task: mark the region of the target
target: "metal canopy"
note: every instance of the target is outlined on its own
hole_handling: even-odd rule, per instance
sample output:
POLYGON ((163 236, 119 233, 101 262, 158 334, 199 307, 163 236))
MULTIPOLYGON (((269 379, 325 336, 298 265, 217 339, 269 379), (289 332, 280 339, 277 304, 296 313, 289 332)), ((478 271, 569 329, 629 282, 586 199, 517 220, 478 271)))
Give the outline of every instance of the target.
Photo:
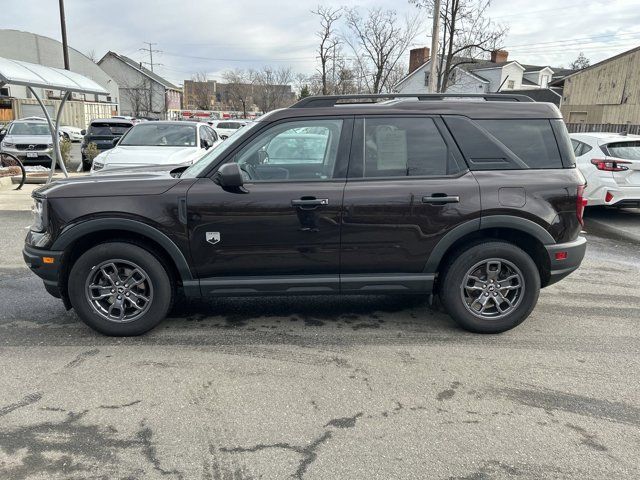
POLYGON ((6 84, 26 86, 42 109, 51 133, 55 153, 53 157, 47 182, 51 182, 57 161, 66 178, 68 174, 62 158, 59 139, 59 131, 61 115, 65 104, 72 93, 79 93, 103 95, 110 94, 101 85, 86 77, 72 71, 0 57, 0 87, 6 84), (56 90, 63 92, 62 98, 54 124, 43 102, 33 88, 40 88, 56 90))
POLYGON ((0 57, 0 84, 9 84, 79 93, 109 95, 109 93, 100 85, 94 81, 80 74, 66 70, 0 57))

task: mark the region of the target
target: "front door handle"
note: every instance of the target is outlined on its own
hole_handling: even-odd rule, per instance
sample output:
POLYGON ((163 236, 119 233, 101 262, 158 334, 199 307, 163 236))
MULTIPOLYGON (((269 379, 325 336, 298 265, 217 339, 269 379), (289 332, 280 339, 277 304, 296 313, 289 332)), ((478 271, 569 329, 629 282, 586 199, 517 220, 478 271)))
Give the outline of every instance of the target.
POLYGON ((442 204, 455 203, 459 203, 460 197, 456 195, 451 196, 444 194, 436 194, 429 196, 422 196, 422 203, 431 204, 442 204))
POLYGON ((294 200, 291 201, 291 205, 298 208, 303 209, 314 209, 320 206, 329 205, 329 199, 305 198, 294 200))

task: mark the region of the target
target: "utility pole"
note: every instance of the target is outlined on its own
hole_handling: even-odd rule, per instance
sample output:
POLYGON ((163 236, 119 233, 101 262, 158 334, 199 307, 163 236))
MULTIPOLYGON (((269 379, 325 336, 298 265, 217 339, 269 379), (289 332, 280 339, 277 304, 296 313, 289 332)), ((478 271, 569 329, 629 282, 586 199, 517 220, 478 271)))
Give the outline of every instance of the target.
POLYGON ((149 57, 150 59, 148 63, 152 72, 154 71, 153 53, 161 53, 161 51, 159 50, 154 50, 152 47, 158 43, 146 42, 142 42, 148 45, 148 48, 142 48, 139 50, 144 51, 149 53, 149 57))
POLYGON ((59 0, 59 8, 60 18, 62 37, 63 53, 64 63, 64 67, 66 70, 70 70, 68 51, 67 37, 66 30, 66 23, 64 7, 64 0, 59 0))
POLYGON ((430 72, 429 79, 429 93, 437 93, 437 66, 438 60, 437 60, 439 44, 439 34, 440 0, 434 0, 433 21, 432 35, 430 72))

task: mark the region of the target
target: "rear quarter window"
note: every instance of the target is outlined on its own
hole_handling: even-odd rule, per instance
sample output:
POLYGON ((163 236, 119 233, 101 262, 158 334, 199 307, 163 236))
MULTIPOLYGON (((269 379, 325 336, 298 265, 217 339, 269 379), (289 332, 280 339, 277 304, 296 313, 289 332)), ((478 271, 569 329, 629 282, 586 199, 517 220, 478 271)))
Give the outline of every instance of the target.
MULTIPOLYGON (((445 118, 446 123, 459 145, 469 164, 471 170, 535 169, 550 169, 563 168, 563 164, 555 133, 550 121, 545 119, 525 119, 471 120, 465 117, 450 116, 445 118)), ((568 148, 571 152, 571 145, 567 137, 568 148)))

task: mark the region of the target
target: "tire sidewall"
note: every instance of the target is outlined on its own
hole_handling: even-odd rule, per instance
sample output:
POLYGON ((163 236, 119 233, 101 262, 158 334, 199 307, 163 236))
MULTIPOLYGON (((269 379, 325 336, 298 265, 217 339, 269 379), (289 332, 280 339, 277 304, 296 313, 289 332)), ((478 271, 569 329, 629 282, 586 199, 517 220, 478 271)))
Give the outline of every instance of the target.
POLYGON ((499 333, 514 328, 527 318, 537 303, 540 289, 540 278, 537 266, 528 254, 513 244, 502 242, 488 242, 478 244, 458 253, 445 271, 440 293, 442 301, 448 312, 463 328, 478 333, 499 333), (468 311, 460 294, 460 288, 469 269, 477 263, 492 258, 504 259, 514 264, 521 272, 524 279, 524 292, 519 304, 514 311, 505 317, 496 320, 479 318, 468 311))
POLYGON ((133 244, 122 242, 111 242, 97 245, 80 256, 71 269, 68 281, 69 300, 79 316, 87 325, 103 334, 114 336, 132 336, 144 333, 158 325, 165 317, 171 305, 173 298, 173 290, 170 276, 156 257, 145 249, 133 244), (139 318, 131 322, 121 324, 107 320, 101 316, 95 311, 86 297, 85 288, 87 279, 97 265, 112 259, 128 260, 140 266, 147 274, 153 289, 153 297, 150 308, 139 318))

